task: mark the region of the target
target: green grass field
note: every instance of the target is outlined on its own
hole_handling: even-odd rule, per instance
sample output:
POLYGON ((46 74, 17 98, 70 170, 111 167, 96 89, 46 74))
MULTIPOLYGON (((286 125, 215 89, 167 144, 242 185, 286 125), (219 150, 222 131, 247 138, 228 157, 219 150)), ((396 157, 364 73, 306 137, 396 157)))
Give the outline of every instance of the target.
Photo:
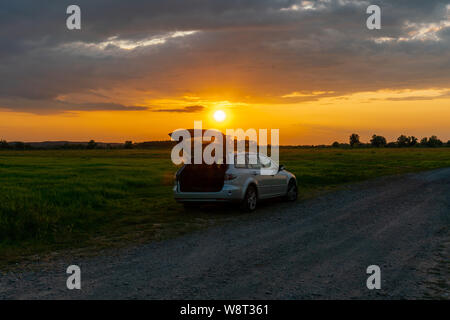
MULTIPOLYGON (((37 253, 43 253, 68 248, 91 248, 96 249, 171 237, 221 221, 240 214, 238 210, 224 208, 213 213, 203 210, 196 212, 185 212, 182 207, 173 200, 171 190, 176 167, 170 162, 170 150, 165 149, 149 150, 4 151, 0 152, 0 262, 13 261, 37 253)), ((401 149, 292 149, 281 149, 280 162, 297 176, 300 188, 300 199, 310 197, 321 191, 335 188, 345 184, 382 176, 450 166, 450 148, 428 149, 423 148, 401 149)))

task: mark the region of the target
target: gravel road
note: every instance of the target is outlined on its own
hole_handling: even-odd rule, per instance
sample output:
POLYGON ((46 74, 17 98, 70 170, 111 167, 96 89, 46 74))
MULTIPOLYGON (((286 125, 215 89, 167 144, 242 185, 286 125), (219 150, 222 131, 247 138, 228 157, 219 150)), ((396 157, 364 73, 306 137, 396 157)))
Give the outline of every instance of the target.
POLYGON ((291 203, 275 202, 261 206, 257 212, 239 217, 228 223, 177 238, 123 250, 114 255, 106 255, 75 261, 60 261, 39 271, 0 274, 0 299, 239 299, 399 299, 432 298, 449 299, 450 287, 450 167, 416 174, 383 178, 352 185, 341 190, 312 199, 291 203), (80 265, 82 274, 82 290, 67 290, 65 269, 71 264, 80 265), (381 290, 368 290, 366 286, 366 267, 377 264, 381 269, 381 290))

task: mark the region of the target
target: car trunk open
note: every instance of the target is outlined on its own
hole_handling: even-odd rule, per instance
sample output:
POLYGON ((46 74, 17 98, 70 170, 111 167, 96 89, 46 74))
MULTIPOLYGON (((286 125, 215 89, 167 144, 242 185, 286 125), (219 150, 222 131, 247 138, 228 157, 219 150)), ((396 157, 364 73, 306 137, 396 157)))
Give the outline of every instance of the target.
POLYGON ((181 192, 218 192, 223 188, 224 182, 225 172, 228 166, 224 164, 215 164, 211 165, 201 164, 187 164, 181 168, 177 175, 181 192))

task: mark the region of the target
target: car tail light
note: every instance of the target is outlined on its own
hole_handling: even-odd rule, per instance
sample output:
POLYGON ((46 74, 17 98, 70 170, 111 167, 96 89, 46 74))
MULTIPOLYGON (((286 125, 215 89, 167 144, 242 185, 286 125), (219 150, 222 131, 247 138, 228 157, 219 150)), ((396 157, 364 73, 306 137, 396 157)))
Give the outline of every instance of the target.
POLYGON ((231 174, 225 174, 224 180, 226 181, 233 180, 237 178, 237 175, 231 174))

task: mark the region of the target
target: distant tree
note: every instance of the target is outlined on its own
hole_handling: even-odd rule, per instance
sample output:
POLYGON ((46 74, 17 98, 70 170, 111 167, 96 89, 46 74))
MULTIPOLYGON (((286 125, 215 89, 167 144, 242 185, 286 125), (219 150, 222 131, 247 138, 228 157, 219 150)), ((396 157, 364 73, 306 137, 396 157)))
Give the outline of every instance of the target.
POLYGON ((446 144, 447 147, 450 147, 450 140, 448 140, 446 144))
POLYGON ((409 136, 408 138, 408 142, 409 146, 413 146, 417 145, 418 140, 419 139, 414 136, 409 136))
POLYGON ((386 146, 387 142, 385 138, 386 137, 375 135, 375 133, 372 137, 372 139, 370 141, 371 145, 375 147, 382 147, 386 146))
POLYGON ((409 146, 409 141, 407 136, 403 135, 402 135, 397 138, 397 145, 400 147, 405 147, 409 146))
POLYGON ((425 138, 421 139, 420 144, 421 146, 432 147, 438 147, 443 146, 443 142, 434 135, 428 138, 424 137, 425 138))
POLYGON ((443 145, 443 143, 440 139, 436 138, 438 137, 434 135, 432 136, 428 139, 428 144, 426 144, 430 147, 439 147, 443 145))
POLYGON ((339 142, 336 141, 332 143, 332 147, 335 147, 336 148, 340 146, 339 142))
POLYGON ((133 142, 131 141, 126 141, 124 145, 124 148, 127 149, 132 149, 133 147, 133 142))
POLYGON ((97 147, 97 143, 93 140, 90 140, 87 145, 87 149, 95 149, 97 147))
POLYGON ((349 140, 350 146, 353 147, 360 144, 360 138, 358 134, 353 133, 350 137, 349 140))
POLYGON ((420 144, 422 146, 427 146, 428 144, 428 139, 429 138, 425 137, 421 139, 420 144))
POLYGON ((6 140, 0 140, 0 149, 9 149, 10 147, 6 140))

